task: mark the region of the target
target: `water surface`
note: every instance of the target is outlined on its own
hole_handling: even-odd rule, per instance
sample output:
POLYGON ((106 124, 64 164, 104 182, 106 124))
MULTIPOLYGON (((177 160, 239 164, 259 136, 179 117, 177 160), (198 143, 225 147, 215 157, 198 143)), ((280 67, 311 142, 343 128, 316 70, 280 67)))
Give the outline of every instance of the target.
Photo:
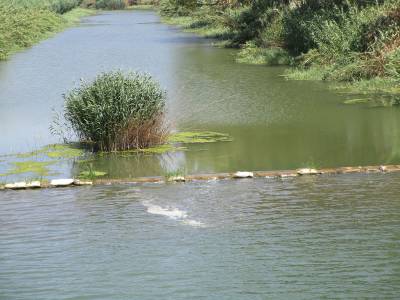
POLYGON ((175 28, 160 23, 157 15, 150 11, 106 12, 86 18, 79 27, 69 29, 25 51, 18 53, 5 62, 0 62, 0 128, 2 133, 0 141, 0 153, 24 152, 59 140, 50 134, 48 128, 52 120, 52 108, 60 111, 62 107, 62 94, 78 84, 80 78, 90 79, 100 72, 120 68, 124 70, 137 70, 151 73, 168 92, 168 119, 176 130, 210 130, 228 133, 234 138, 234 142, 190 147, 191 151, 152 157, 118 157, 98 159, 95 163, 95 168, 108 172, 110 176, 134 176, 157 175, 172 169, 185 168, 188 173, 220 172, 241 170, 289 169, 309 165, 321 167, 391 163, 400 163, 400 111, 395 108, 371 108, 341 104, 348 97, 330 91, 325 83, 287 81, 281 77, 284 68, 276 68, 236 64, 234 60, 234 50, 220 49, 210 46, 211 41, 182 32, 175 28))
POLYGON ((310 177, 283 180, 252 180, 205 182, 185 184, 135 186, 129 185, 0 193, 0 299, 242 299, 397 299, 400 292, 400 201, 399 174, 377 174, 310 177))

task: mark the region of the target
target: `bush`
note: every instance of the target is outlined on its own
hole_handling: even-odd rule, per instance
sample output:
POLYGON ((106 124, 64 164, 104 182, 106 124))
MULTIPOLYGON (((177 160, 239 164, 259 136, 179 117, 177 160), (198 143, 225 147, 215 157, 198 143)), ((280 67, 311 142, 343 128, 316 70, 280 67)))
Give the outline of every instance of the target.
POLYGON ((95 6, 96 9, 116 10, 121 10, 126 8, 128 3, 127 4, 127 0, 97 0, 95 6))
POLYGON ((96 77, 94 81, 90 83, 83 82, 80 87, 73 90, 65 97, 65 118, 82 142, 93 143, 95 150, 112 151, 144 148, 163 143, 166 137, 167 131, 163 121, 166 94, 150 76, 133 73, 124 74, 120 71, 103 73, 96 77))
POLYGON ((288 65, 292 63, 292 59, 289 55, 287 51, 282 48, 276 47, 262 48, 255 45, 254 42, 247 42, 239 52, 237 56, 236 60, 241 63, 260 64, 272 66, 283 65, 288 65))
POLYGON ((160 3, 160 12, 162 16, 170 17, 179 16, 186 16, 190 14, 194 9, 198 7, 198 4, 196 0, 161 0, 160 3))
POLYGON ((67 12, 80 5, 82 1, 80 0, 59 0, 52 2, 50 5, 50 10, 55 12, 59 14, 63 14, 67 12))

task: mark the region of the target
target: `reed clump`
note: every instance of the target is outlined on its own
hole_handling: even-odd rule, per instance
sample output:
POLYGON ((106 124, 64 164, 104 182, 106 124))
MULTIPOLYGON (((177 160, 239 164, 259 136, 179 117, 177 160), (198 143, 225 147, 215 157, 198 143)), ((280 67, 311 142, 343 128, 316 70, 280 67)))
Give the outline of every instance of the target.
POLYGON ((141 149, 165 143, 168 136, 168 128, 164 121, 164 116, 166 93, 151 76, 134 72, 126 73, 119 71, 113 71, 100 74, 91 82, 82 82, 80 86, 65 96, 65 106, 64 117, 80 140, 82 142, 92 144, 95 151, 115 151, 141 149))

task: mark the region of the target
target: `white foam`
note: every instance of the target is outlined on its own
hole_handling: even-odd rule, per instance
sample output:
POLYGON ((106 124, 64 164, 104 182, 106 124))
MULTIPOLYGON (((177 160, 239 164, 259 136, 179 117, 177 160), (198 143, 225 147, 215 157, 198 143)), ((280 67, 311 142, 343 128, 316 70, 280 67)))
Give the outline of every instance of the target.
POLYGON ((165 216, 171 219, 181 221, 183 224, 195 227, 204 227, 204 223, 194 220, 188 219, 187 216, 187 212, 179 209, 177 208, 165 208, 158 205, 155 205, 150 203, 146 201, 146 202, 141 203, 146 207, 147 207, 147 212, 151 214, 160 215, 165 216))
POLYGON ((172 219, 182 219, 187 217, 187 213, 184 211, 174 208, 175 209, 164 208, 160 206, 156 205, 151 205, 147 206, 147 212, 151 214, 161 215, 166 216, 172 219))
POLYGON ((205 224, 199 221, 188 219, 183 221, 183 224, 195 227, 205 227, 205 224))

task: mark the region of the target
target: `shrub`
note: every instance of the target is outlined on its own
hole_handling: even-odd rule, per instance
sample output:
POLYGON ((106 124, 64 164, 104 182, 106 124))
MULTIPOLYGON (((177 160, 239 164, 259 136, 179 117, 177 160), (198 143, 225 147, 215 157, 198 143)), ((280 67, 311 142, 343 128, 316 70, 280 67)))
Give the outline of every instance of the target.
POLYGON ((257 64, 261 64, 273 66, 282 65, 288 65, 292 63, 292 60, 288 53, 283 49, 278 47, 262 48, 255 45, 254 42, 247 42, 239 52, 236 59, 239 62, 244 63, 257 64))
POLYGON ((80 5, 82 1, 80 0, 56 0, 50 4, 50 10, 55 12, 59 14, 63 14, 67 12, 80 5))
POLYGON ((121 10, 126 8, 128 3, 127 4, 127 0, 97 0, 95 6, 96 9, 116 10, 121 10))
POLYGON ((136 73, 125 74, 120 71, 103 73, 96 77, 94 81, 90 83, 82 82, 81 86, 73 90, 65 96, 65 118, 82 142, 93 143, 95 150, 111 151, 137 149, 144 148, 163 143, 166 137, 167 131, 163 119, 166 94, 154 80, 148 75, 143 75, 136 73))
POLYGON ((196 0, 161 0, 160 3, 160 11, 161 15, 168 17, 179 16, 186 16, 190 14, 197 6, 198 8, 198 4, 196 0))

